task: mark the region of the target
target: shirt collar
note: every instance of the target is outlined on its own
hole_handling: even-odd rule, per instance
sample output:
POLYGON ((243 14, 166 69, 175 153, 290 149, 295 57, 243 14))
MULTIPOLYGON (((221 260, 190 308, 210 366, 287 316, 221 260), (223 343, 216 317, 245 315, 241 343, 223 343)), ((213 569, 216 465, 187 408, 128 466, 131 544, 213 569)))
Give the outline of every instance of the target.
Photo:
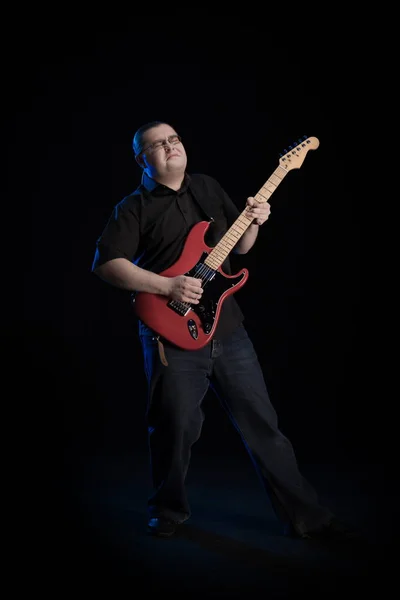
POLYGON ((186 172, 180 189, 176 191, 163 184, 160 183, 150 177, 143 171, 142 175, 141 184, 142 188, 151 193, 162 195, 170 193, 182 194, 187 190, 190 184, 191 178, 186 172))

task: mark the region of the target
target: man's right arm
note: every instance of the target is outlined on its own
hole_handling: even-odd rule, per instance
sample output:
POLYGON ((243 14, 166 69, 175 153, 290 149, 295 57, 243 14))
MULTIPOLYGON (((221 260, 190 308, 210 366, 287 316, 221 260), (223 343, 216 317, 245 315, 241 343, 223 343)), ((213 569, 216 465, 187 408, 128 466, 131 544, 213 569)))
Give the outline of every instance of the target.
POLYGON ((170 282, 168 278, 138 267, 128 260, 124 258, 117 258, 108 261, 94 269, 94 273, 106 282, 116 287, 130 291, 146 292, 165 295, 169 295, 170 291, 170 282))
POLYGON ((124 290, 151 293, 163 295, 182 302, 194 303, 198 304, 202 294, 201 280, 183 275, 172 277, 166 277, 141 268, 124 258, 116 258, 110 260, 95 268, 93 272, 103 280, 108 283, 124 290))

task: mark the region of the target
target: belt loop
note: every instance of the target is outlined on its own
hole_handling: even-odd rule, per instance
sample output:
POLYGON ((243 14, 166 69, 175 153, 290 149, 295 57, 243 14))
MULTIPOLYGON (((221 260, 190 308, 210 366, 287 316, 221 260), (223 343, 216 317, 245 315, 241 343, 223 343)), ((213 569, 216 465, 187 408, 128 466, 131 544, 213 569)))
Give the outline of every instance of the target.
POLYGON ((215 358, 219 355, 218 350, 220 346, 219 340, 215 339, 212 339, 211 344, 211 358, 215 358))

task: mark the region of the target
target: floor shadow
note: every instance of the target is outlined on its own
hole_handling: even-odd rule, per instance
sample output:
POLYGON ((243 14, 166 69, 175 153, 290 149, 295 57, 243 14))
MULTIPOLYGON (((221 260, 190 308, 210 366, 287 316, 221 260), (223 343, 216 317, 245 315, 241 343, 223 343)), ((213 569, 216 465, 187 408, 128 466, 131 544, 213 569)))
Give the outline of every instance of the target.
MULTIPOLYGON (((392 550, 378 540, 368 540, 362 545, 327 545, 285 537, 264 500, 260 500, 261 491, 235 463, 235 487, 230 479, 221 485, 211 484, 211 477, 195 473, 191 489, 193 516, 178 529, 176 535, 169 539, 160 539, 148 535, 144 485, 145 462, 133 472, 131 461, 96 458, 89 460, 83 476, 75 487, 68 485, 64 492, 64 534, 55 528, 55 540, 51 548, 53 571, 69 581, 79 580, 92 585, 129 581, 146 587, 146 593, 164 593, 168 589, 174 590, 174 597, 205 597, 248 598, 262 593, 270 598, 295 598, 304 590, 309 598, 338 598, 341 593, 383 592, 393 571, 389 567, 392 550), (59 548, 67 560, 58 561, 59 548)), ((347 487, 336 489, 346 505, 352 506, 347 487)), ((374 520, 375 514, 366 512, 370 522, 374 520)))

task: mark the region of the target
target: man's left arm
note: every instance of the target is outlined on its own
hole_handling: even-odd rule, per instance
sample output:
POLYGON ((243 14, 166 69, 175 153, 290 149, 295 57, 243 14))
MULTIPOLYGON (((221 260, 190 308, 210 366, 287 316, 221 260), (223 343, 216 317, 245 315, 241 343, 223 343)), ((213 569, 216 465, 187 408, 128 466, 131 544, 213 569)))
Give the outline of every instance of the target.
POLYGON ((270 214, 270 206, 268 202, 259 203, 254 197, 248 197, 246 204, 247 217, 254 219, 253 220, 235 247, 235 253, 240 254, 246 254, 253 246, 257 238, 259 231, 259 227, 266 222, 270 214))

